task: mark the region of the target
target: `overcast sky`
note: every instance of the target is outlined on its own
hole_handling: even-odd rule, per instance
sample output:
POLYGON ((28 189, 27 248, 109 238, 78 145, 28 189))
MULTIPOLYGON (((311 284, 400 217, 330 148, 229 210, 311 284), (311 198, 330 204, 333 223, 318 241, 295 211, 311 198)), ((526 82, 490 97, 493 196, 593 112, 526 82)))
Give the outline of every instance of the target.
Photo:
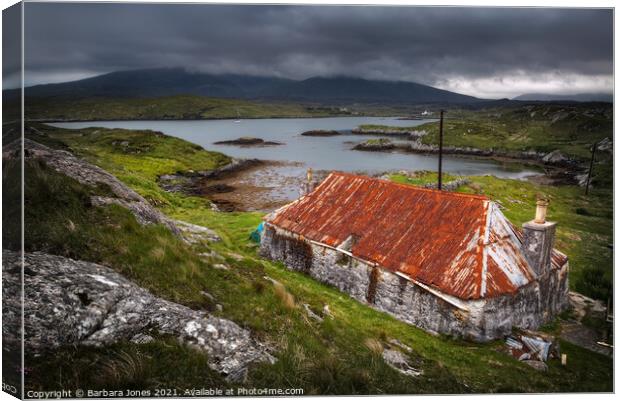
POLYGON ((611 10, 564 9, 373 7, 299 6, 256 6, 112 4, 62 4, 26 3, 25 21, 26 49, 26 84, 67 81, 118 70, 129 69, 179 66, 198 71, 278 76, 299 79, 322 75, 345 75, 379 79, 413 81, 476 96, 490 98, 509 97, 532 92, 571 94, 585 92, 611 92, 613 87, 613 15, 611 10))

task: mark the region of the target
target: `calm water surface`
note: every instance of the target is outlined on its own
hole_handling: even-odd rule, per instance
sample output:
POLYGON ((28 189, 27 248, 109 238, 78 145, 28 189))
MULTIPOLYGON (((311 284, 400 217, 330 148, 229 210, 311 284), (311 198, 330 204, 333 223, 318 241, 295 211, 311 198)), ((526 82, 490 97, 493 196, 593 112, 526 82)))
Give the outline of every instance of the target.
MULTIPOLYGON (((50 125, 66 128, 103 127, 107 128, 150 129, 181 138, 200 145, 209 150, 216 150, 234 157, 284 161, 302 162, 301 169, 309 168, 325 170, 336 170, 352 172, 361 171, 372 173, 394 170, 436 170, 438 157, 412 154, 352 151, 354 144, 373 137, 351 135, 349 131, 362 124, 376 124, 411 127, 420 125, 430 120, 399 120, 395 118, 371 117, 335 117, 327 118, 249 119, 238 122, 231 120, 177 121, 112 121, 56 123, 50 125), (244 136, 248 136, 286 143, 285 145, 259 148, 253 147, 244 148, 233 146, 212 144, 218 141, 235 139, 244 136), (330 137, 310 137, 300 136, 302 132, 317 129, 345 131, 345 135, 330 137)), ((476 160, 448 156, 444 156, 444 171, 460 175, 478 175, 491 174, 499 177, 520 178, 535 174, 535 171, 506 166, 492 161, 476 160)), ((292 171, 288 174, 299 174, 292 171)))

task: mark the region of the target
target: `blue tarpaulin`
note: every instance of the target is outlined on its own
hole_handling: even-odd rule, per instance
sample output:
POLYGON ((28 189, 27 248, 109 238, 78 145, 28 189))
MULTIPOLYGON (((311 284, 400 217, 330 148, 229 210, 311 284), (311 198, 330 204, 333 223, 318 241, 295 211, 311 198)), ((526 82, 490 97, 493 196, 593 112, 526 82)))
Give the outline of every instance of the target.
POLYGON ((250 235, 250 239, 255 242, 260 243, 261 234, 264 228, 264 222, 261 222, 258 226, 255 231, 253 231, 250 235))

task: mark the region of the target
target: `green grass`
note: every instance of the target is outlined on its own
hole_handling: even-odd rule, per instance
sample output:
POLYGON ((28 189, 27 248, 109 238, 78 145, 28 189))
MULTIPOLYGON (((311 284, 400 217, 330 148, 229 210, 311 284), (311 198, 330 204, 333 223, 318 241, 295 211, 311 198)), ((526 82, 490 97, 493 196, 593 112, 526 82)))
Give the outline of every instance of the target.
POLYGON ((27 355, 25 363, 26 367, 36 366, 25 371, 29 390, 42 391, 60 389, 106 390, 111 391, 170 389, 177 389, 179 397, 183 395, 182 390, 189 388, 227 388, 231 386, 220 376, 208 368, 208 356, 180 344, 176 339, 163 337, 154 342, 140 345, 127 342, 122 342, 101 348, 85 347, 68 347, 57 350, 52 358, 39 358, 27 355))
MULTIPOLYGON (((444 123, 444 146, 473 147, 481 149, 498 149, 517 152, 532 150, 546 153, 557 149, 574 158, 586 161, 590 155, 590 148, 592 144, 606 137, 613 138, 613 125, 611 113, 611 105, 559 105, 541 104, 508 108, 474 111, 454 110, 447 112, 444 123)), ((439 122, 430 122, 413 127, 367 126, 361 127, 377 129, 426 131, 428 134, 422 137, 421 141, 426 144, 438 144, 439 122)))
POLYGON ((26 100, 25 112, 27 119, 60 120, 80 120, 87 121, 110 120, 189 119, 258 118, 300 117, 321 117, 337 115, 348 115, 349 113, 340 112, 338 108, 325 107, 321 108, 315 108, 293 103, 272 103, 234 99, 214 98, 190 95, 178 95, 174 96, 151 98, 91 98, 66 100, 30 98, 26 100))
MULTIPOLYGON (((534 217, 536 196, 543 195, 551 200, 547 218, 558 223, 555 247, 569 256, 570 270, 570 288, 588 296, 606 301, 613 293, 613 255, 608 245, 613 243, 613 193, 611 189, 593 189, 587 197, 583 188, 572 186, 544 186, 521 180, 500 179, 490 176, 470 176, 471 183, 460 187, 459 192, 483 194, 496 201, 501 205, 502 211, 510 221, 519 226, 534 217)), ((437 181, 437 173, 427 172, 418 174, 414 179, 400 175, 394 175, 390 178, 396 182, 420 185, 437 181)), ((444 174, 444 182, 448 182, 456 177, 444 174)))
MULTIPOLYGON (((415 175, 411 175, 407 176, 400 174, 394 174, 390 175, 390 180, 399 183, 403 184, 407 184, 419 186, 423 186, 427 184, 437 183, 437 178, 438 174, 436 172, 426 171, 415 172, 415 175)), ((446 183, 453 180, 457 178, 456 176, 446 173, 442 173, 442 182, 446 183)))
POLYGON ((369 139, 363 142, 362 141, 362 145, 379 146, 385 146, 393 144, 391 143, 393 142, 389 139, 385 138, 378 138, 374 139, 369 139))
MULTIPOLYGON (((233 320, 252 331, 255 337, 273 346, 278 360, 275 365, 261 365, 252 369, 245 386, 279 388, 301 387, 308 394, 371 394, 580 391, 612 391, 612 360, 568 344, 561 344, 569 359, 569 367, 563 367, 556 361, 551 362, 547 373, 540 373, 498 351, 500 343, 476 344, 434 336, 359 303, 335 289, 258 256, 257 247, 248 237, 263 217, 257 213, 221 213, 212 211, 207 199, 163 192, 155 183, 156 175, 190 168, 196 170, 217 166, 226 160, 224 156, 201 150, 186 142, 152 133, 120 130, 83 130, 79 132, 47 129, 48 138, 66 143, 73 151, 117 175, 123 181, 158 205, 164 213, 176 218, 214 228, 223 238, 222 242, 189 246, 160 226, 139 226, 128 211, 116 206, 92 208, 86 198, 94 191, 105 192, 106 188, 90 189, 39 164, 28 164, 26 229, 27 247, 106 264, 158 295, 193 308, 211 310, 215 314, 233 320), (384 363, 380 357, 365 345, 368 339, 386 342, 390 338, 398 339, 413 349, 409 355, 412 364, 425 372, 419 378, 402 376, 384 363), (336 319, 326 319, 321 323, 309 319, 301 306, 305 302, 317 313, 327 304, 336 319), (214 269, 213 264, 223 262, 216 258, 201 258, 196 254, 212 250, 223 256, 229 270, 214 269), (206 290, 224 307, 220 313, 199 292, 206 290), (120 138, 129 141, 131 152, 112 144, 120 138), (268 276, 282 283, 284 290, 276 289, 264 276, 268 276)), ((119 344, 103 349, 80 347, 37 357, 27 356, 27 386, 32 389, 51 388, 152 388, 163 387, 184 388, 190 385, 227 386, 206 367, 206 356, 178 345, 169 339, 161 338, 148 345, 119 344)), ((596 215, 598 208, 585 206, 596 215)), ((4 237, 5 243, 10 245, 11 237, 4 237)))
POLYGON ((180 139, 166 136, 159 132, 144 130, 143 131, 119 129, 87 128, 79 131, 60 129, 38 124, 37 126, 46 136, 45 141, 60 141, 68 146, 79 156, 91 161, 97 161, 99 166, 110 172, 129 185, 153 204, 159 206, 171 205, 179 199, 161 190, 156 181, 159 175, 191 170, 196 171, 211 170, 230 162, 230 158, 220 153, 205 151, 202 147, 180 139))
POLYGON ((357 127, 363 131, 367 131, 386 130, 394 132, 405 132, 412 131, 417 129, 417 127, 399 127, 382 125, 372 124, 364 124, 357 127))
MULTIPOLYGON (((371 115, 376 116, 398 116, 421 112, 425 109, 425 105, 403 105, 395 104, 385 105, 358 103, 346 105, 334 105, 311 103, 294 103, 283 101, 255 101, 225 98, 216 98, 193 95, 178 95, 172 96, 141 98, 40 98, 32 97, 26 99, 26 119, 50 121, 69 120, 95 121, 99 120, 172 119, 260 118, 302 117, 357 116, 371 115)), ((7 120, 19 120, 21 116, 21 101, 13 99, 3 102, 3 112, 7 120)))

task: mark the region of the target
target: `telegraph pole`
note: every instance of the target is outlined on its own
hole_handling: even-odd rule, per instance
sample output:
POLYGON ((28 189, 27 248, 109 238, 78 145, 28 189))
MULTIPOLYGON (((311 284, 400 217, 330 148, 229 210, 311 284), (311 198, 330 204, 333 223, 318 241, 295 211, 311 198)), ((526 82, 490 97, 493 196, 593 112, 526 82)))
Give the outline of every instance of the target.
POLYGON ((443 108, 440 112, 439 138, 439 146, 438 169, 438 190, 442 190, 442 164, 443 142, 443 125, 444 111, 443 108))
POLYGON ((598 142, 597 142, 593 144, 591 151, 591 157, 589 169, 587 178, 586 182, 585 195, 588 195, 589 191, 589 187, 592 173, 593 165, 595 159, 595 155, 596 147, 598 146, 598 142))

